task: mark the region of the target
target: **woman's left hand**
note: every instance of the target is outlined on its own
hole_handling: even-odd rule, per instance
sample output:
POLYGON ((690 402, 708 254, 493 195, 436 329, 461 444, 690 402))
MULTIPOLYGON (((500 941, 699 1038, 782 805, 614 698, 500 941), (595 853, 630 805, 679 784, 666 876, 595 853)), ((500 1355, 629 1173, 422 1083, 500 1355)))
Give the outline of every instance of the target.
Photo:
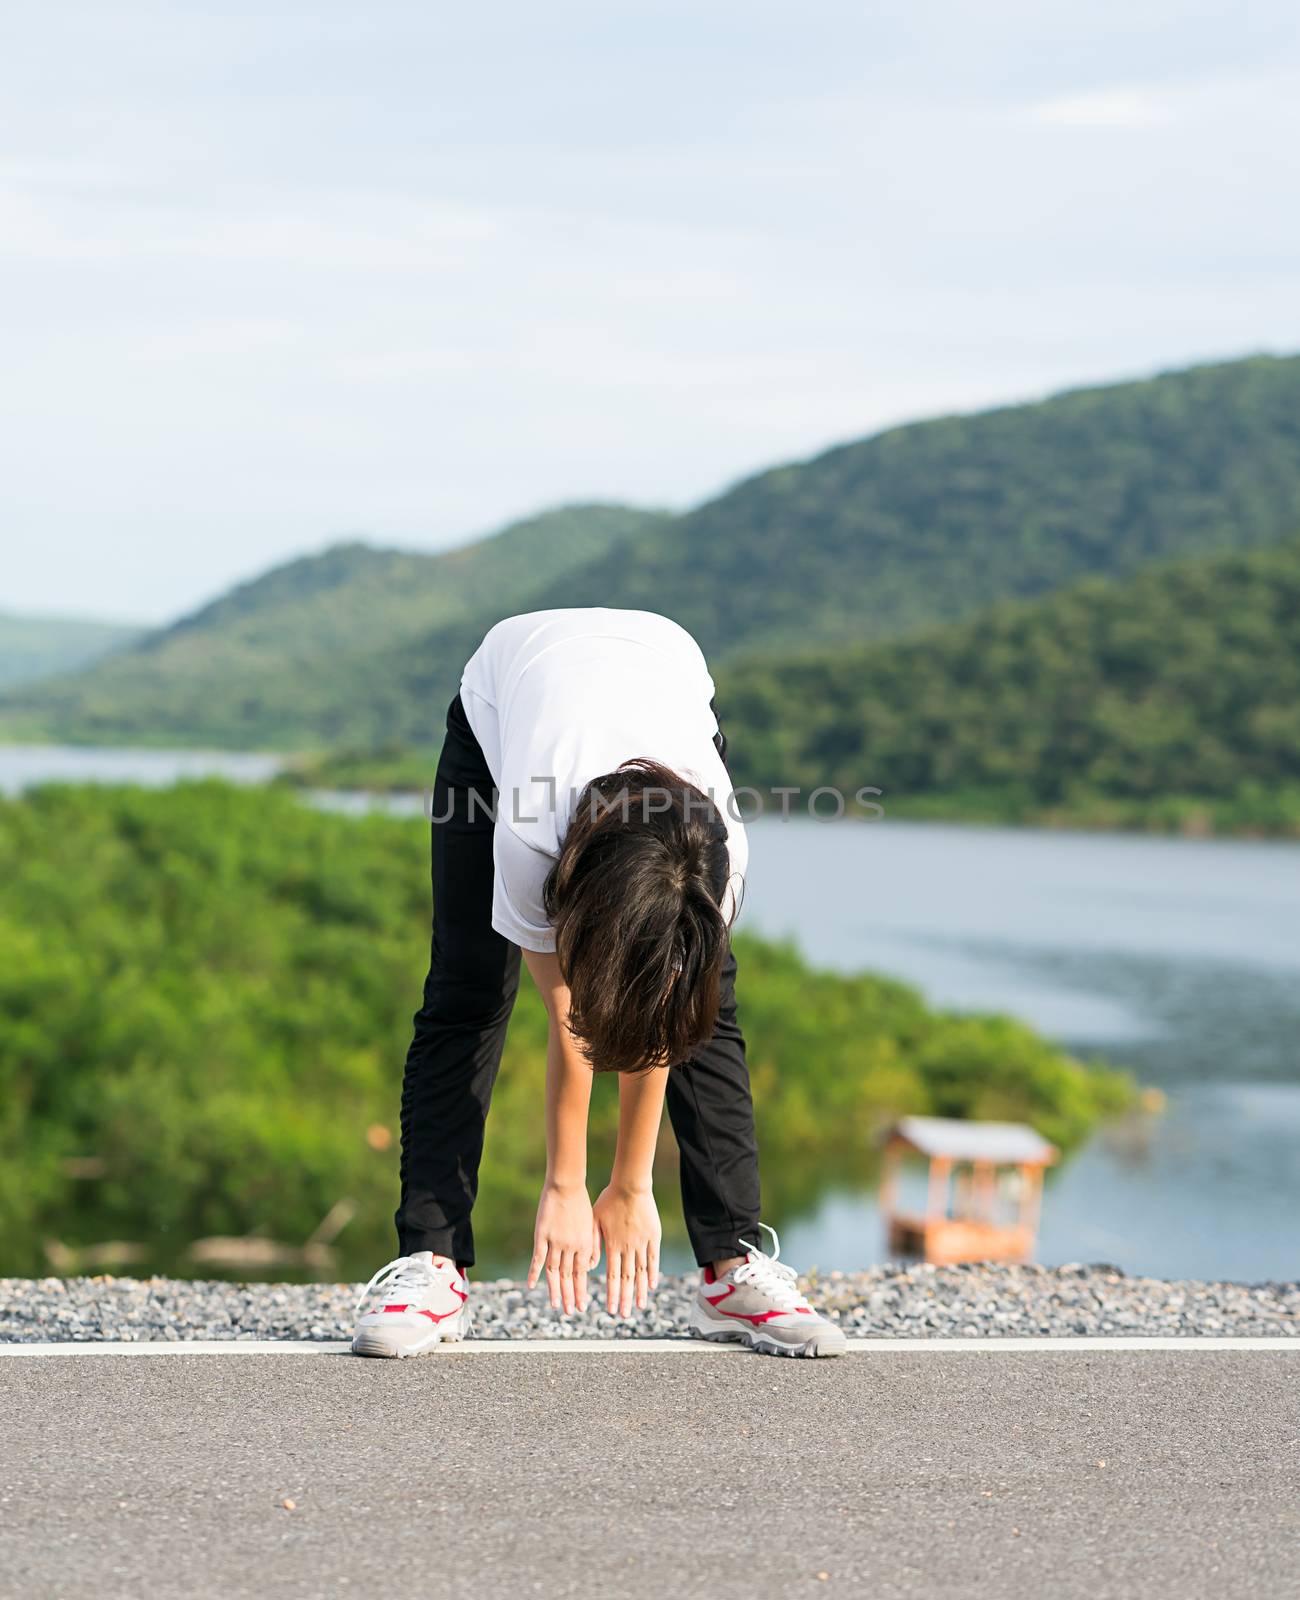
POLYGON ((607 1277, 607 1309, 612 1314, 629 1317, 634 1303, 639 1310, 646 1310, 649 1293, 657 1287, 661 1236, 661 1226, 651 1187, 631 1188, 612 1182, 596 1200, 593 1209, 596 1225, 604 1245, 607 1277))

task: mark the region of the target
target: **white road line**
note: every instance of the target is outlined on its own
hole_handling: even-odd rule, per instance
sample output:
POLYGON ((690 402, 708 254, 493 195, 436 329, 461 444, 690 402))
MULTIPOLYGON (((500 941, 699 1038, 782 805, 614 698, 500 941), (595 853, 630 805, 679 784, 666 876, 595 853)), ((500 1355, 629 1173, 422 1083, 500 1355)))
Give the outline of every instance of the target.
MULTIPOLYGON (((1121 1351, 1194 1353, 1208 1350, 1300 1352, 1300 1336, 1097 1336, 865 1338, 848 1340, 848 1353, 860 1355, 916 1354, 1097 1353, 1121 1351)), ((156 1340, 133 1342, 98 1341, 0 1344, 0 1358, 31 1356, 340 1355, 350 1350, 347 1341, 245 1340, 156 1340)), ((438 1358, 526 1354, 573 1355, 713 1354, 742 1353, 742 1347, 691 1339, 644 1339, 528 1338, 471 1340, 442 1346, 429 1353, 438 1358)))

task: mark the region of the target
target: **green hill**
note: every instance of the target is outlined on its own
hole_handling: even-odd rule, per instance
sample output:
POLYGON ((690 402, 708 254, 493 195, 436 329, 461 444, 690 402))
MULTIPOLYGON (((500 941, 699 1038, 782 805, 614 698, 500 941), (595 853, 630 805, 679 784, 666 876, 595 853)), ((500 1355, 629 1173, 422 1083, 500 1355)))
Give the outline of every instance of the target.
MULTIPOLYGON (((432 625, 519 607, 530 590, 661 524, 663 514, 610 505, 574 505, 527 519, 463 548, 437 554, 373 549, 361 543, 344 544, 271 570, 88 672, 43 683, 0 702, 0 723, 22 736, 56 735, 86 741, 291 747, 309 739, 328 742, 345 737, 367 692, 368 662, 380 641, 408 641, 432 625)), ((426 703, 403 705, 404 726, 430 737, 438 716, 426 703)), ((388 715, 384 684, 379 683, 379 716, 388 715)))
POLYGON ((1167 564, 1122 581, 1090 579, 1037 601, 1005 604, 961 625, 937 627, 889 644, 735 663, 719 677, 719 695, 738 781, 753 785, 836 785, 850 795, 865 784, 883 789, 886 811, 1027 818, 1057 811, 1067 820, 1237 826, 1300 833, 1300 537, 1270 548, 1167 564))
MULTIPOLYGON (((1052 590, 1091 572, 1122 575, 1176 555, 1268 544, 1292 533, 1300 520, 1300 360, 1262 357, 1062 396, 1044 403, 908 426, 754 478, 703 507, 531 591, 528 608, 593 604, 642 607, 669 613, 693 631, 716 662, 741 653, 777 654, 819 645, 848 646, 976 613, 999 600, 1052 590)), ((393 639, 355 667, 344 739, 353 744, 429 737, 409 709, 447 700, 466 658, 498 611, 434 624, 415 640, 393 639)))
POLYGON ((714 660, 818 646, 845 648, 973 616, 993 604, 1047 593, 1091 574, 1121 577, 1174 557, 1252 548, 1287 538, 1300 522, 1300 358, 1260 357, 1061 395, 1048 401, 899 427, 801 463, 762 473, 685 516, 671 519, 607 508, 553 514, 582 524, 582 536, 555 542, 516 530, 447 557, 400 556, 353 546, 270 573, 107 666, 0 700, 0 729, 87 739, 273 746, 429 744, 464 661, 490 623, 510 611, 587 604, 645 607, 675 616, 693 631, 714 660), (592 532, 592 515, 619 523, 592 532))
POLYGON ((908 425, 757 476, 680 519, 658 536, 589 564, 538 600, 540 604, 603 604, 665 610, 685 624, 714 656, 739 649, 787 649, 897 635, 936 620, 963 618, 1003 598, 1034 596, 1089 574, 1125 575, 1161 559, 1254 546, 1289 536, 1300 524, 1300 358, 1257 357, 1070 393, 1041 402, 908 425))
POLYGON ((47 677, 76 670, 128 645, 144 632, 141 627, 75 618, 32 616, 0 613, 0 688, 14 688, 47 677))

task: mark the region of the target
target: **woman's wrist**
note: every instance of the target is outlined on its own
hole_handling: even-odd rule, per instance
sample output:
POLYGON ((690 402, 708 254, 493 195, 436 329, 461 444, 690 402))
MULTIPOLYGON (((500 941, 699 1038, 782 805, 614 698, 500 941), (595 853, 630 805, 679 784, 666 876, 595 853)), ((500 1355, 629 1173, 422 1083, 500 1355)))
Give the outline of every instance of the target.
POLYGON ((653 1191, 651 1172, 642 1173, 621 1171, 616 1163, 611 1173, 609 1189, 630 1196, 650 1195, 653 1191))
POLYGON ((576 1173, 553 1174, 548 1170, 543 1183, 544 1189, 556 1195, 565 1196, 586 1192, 586 1172, 576 1173))

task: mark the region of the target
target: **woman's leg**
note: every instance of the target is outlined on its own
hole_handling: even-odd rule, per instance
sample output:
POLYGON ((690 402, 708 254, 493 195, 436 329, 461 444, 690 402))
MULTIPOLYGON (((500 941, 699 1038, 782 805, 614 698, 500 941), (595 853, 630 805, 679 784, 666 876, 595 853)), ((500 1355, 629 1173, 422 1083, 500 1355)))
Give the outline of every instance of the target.
POLYGON ((457 696, 448 711, 447 734, 434 782, 432 836, 433 921, 430 966, 405 1065, 401 1113, 401 1201, 395 1218, 402 1255, 428 1249, 466 1266, 475 1261, 470 1215, 476 1194, 486 1116, 519 980, 520 951, 492 928, 493 865, 492 778, 457 696))
MULTIPOLYGON (((671 1069, 666 1096, 669 1116, 679 1148, 681 1185, 685 1220, 697 1262, 702 1265, 745 1255, 745 1243, 760 1244, 760 1196, 757 1144, 744 1039, 738 1024, 735 988, 737 965, 731 948, 722 975, 722 1003, 713 1036, 691 1060, 671 1069)), ((727 756, 727 740, 720 721, 714 742, 725 765, 727 756)))
POLYGON ((723 1001, 713 1037, 688 1061, 670 1069, 666 1103, 680 1154, 680 1172, 684 1217, 697 1262, 703 1265, 744 1255, 746 1243, 760 1245, 760 1200, 757 1144, 744 1040, 738 1024, 735 992, 736 960, 730 950, 723 973, 723 1001))

